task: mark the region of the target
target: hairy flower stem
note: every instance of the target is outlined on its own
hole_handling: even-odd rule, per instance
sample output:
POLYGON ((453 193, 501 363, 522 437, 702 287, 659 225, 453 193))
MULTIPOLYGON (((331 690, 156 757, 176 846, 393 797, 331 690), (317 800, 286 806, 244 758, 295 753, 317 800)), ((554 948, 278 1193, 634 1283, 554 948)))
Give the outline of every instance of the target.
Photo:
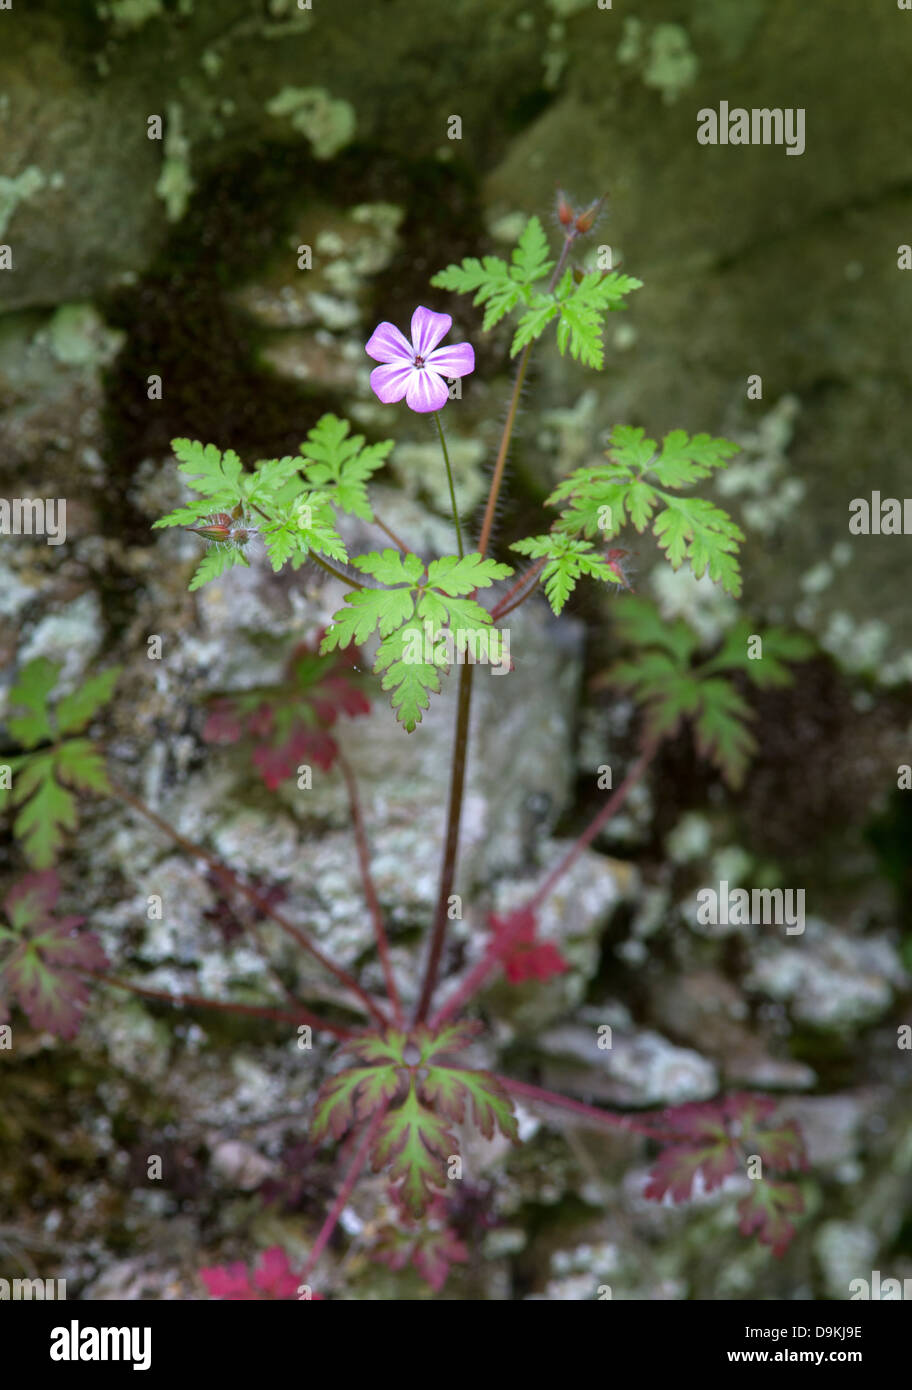
MULTIPOLYGON (((483 557, 486 553, 494 520, 496 506, 501 487, 509 444, 511 439, 532 344, 528 343, 520 357, 507 417, 496 460, 482 525, 478 548, 483 557)), ((548 285, 548 294, 553 291, 564 269, 571 246, 578 233, 573 229, 567 235, 556 266, 548 285)))
POLYGON ((177 1007, 201 1008, 232 1013, 247 1017, 257 1017, 296 1024, 307 1024, 317 1031, 329 1032, 341 1040, 348 1040, 357 1036, 356 1032, 343 1026, 323 1019, 305 1008, 287 1010, 269 1006, 260 1006, 219 1000, 187 993, 162 991, 142 986, 115 976, 91 973, 85 976, 95 982, 126 990, 143 997, 169 1003, 177 1007))
MULTIPOLYGON (((423 1022, 427 1017, 437 980, 447 928, 449 899, 452 893, 459 840, 470 722, 473 666, 467 663, 461 666, 456 728, 451 767, 450 791, 445 846, 429 956, 414 1022, 423 1022)), ((509 446, 515 424, 520 396, 531 349, 531 342, 521 353, 509 407, 497 455, 478 546, 481 556, 486 554, 509 446)), ((549 292, 553 290, 563 270, 572 244, 578 233, 574 228, 567 235, 558 261, 548 286, 549 292)))
POLYGON ((451 466, 439 411, 435 411, 434 416, 439 436, 446 469, 457 541, 458 556, 463 559, 464 551, 460 519, 457 504, 452 470, 451 466))
POLYGON ((350 1165, 340 1189, 315 1240, 301 1277, 302 1282, 306 1282, 328 1243, 356 1183, 368 1159, 376 1136, 385 1117, 389 1102, 385 1102, 375 1111, 350 1165))
MULTIPOLYGON (((549 895, 583 850, 593 841, 610 818, 620 809, 633 786, 640 780, 654 755, 657 745, 649 744, 601 810, 531 898, 516 908, 514 912, 534 911, 549 895)), ((430 1026, 435 1030, 464 1007, 477 993, 491 972, 499 965, 503 951, 504 942, 492 943, 450 997, 431 1019, 430 1026)))
POLYGON ((138 812, 166 834, 190 856, 201 859, 208 864, 233 888, 273 921, 357 997, 371 1018, 383 1028, 388 1027, 389 1019, 353 976, 326 956, 309 938, 262 895, 243 881, 238 875, 209 851, 181 835, 177 830, 139 799, 122 787, 112 784, 111 790, 118 799, 138 812))
POLYGON ((507 416, 496 460, 477 548, 482 556, 486 555, 494 519, 496 505, 502 482, 508 449, 514 426, 523 383, 532 346, 530 342, 525 348, 520 357, 507 416))
POLYGON ((360 869, 365 897, 373 923, 378 952, 384 972, 389 1000, 392 1006, 397 1026, 402 1027, 404 1023, 404 1015, 391 964, 388 941, 383 916, 370 867, 370 853, 356 779, 350 763, 340 749, 338 759, 346 783, 360 869))
POLYGON ((614 1114, 533 1085, 517 1081, 506 1076, 498 1075, 494 1078, 509 1092, 521 1098, 542 1103, 566 1110, 601 1124, 652 1138, 662 1137, 664 1133, 631 1116, 614 1114))

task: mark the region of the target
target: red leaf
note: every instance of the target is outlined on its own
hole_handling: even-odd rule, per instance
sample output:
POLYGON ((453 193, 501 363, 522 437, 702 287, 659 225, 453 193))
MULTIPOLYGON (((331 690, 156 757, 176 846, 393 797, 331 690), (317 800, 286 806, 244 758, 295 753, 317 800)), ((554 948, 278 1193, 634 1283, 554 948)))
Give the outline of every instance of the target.
MULTIPOLYGON (((278 1246, 273 1246, 262 1253, 252 1276, 243 1262, 235 1262, 229 1265, 201 1268, 198 1273, 212 1297, 228 1301, 276 1301, 299 1300, 302 1276, 292 1272, 286 1253, 278 1246)), ((309 1301, 324 1301, 321 1295, 312 1292, 309 1301)))
POLYGON ((453 1263, 465 1263, 468 1259, 468 1249, 446 1222, 444 1199, 434 1198, 420 1226, 410 1220, 402 1203, 397 1200, 401 1214, 399 1223, 385 1225, 380 1229, 371 1256, 397 1273, 411 1263, 421 1278, 436 1292, 441 1292, 453 1263))
POLYGON ((204 741, 212 743, 233 743, 239 741, 244 727, 234 713, 230 700, 222 699, 212 705, 202 731, 204 741))
POLYGON ((751 1194, 740 1202, 738 1208, 741 1219, 739 1229, 742 1235, 748 1236, 756 1232, 761 1242, 770 1246, 775 1257, 781 1258, 796 1233, 796 1227, 789 1217, 804 1212, 804 1202, 800 1190, 793 1184, 756 1180, 752 1185, 751 1194))
POLYGON ((510 983, 517 983, 530 979, 545 981, 567 970, 569 966, 554 943, 539 940, 537 922, 534 912, 527 908, 521 908, 502 917, 490 913, 489 923, 494 932, 494 944, 510 983))
POLYGON ((791 1121, 772 1127, 766 1123, 777 1108, 777 1102, 773 1099, 746 1094, 737 1094, 728 1098, 725 1104, 726 1114, 731 1117, 733 1132, 739 1135, 743 1149, 750 1155, 756 1154, 760 1157, 764 1166, 779 1172, 808 1170, 808 1162, 804 1142, 797 1125, 791 1121))
POLYGON ((199 1276, 206 1286, 212 1297, 224 1300, 251 1300, 257 1297, 252 1288, 247 1267, 241 1262, 236 1262, 229 1265, 203 1268, 198 1271, 199 1276))
POLYGON ((717 1147, 694 1148, 679 1146, 668 1148, 658 1159, 642 1195, 648 1200, 662 1201, 668 1193, 674 1202, 686 1201, 690 1197, 698 1173, 702 1176, 704 1191, 710 1191, 719 1186, 736 1168, 737 1160, 735 1152, 727 1139, 717 1147))
POLYGON ((6 898, 5 907, 11 929, 0 936, 0 950, 8 948, 2 966, 8 988, 13 991, 33 1027, 53 1032, 62 1038, 71 1039, 78 1031, 90 993, 81 972, 94 973, 104 969, 108 962, 95 934, 76 932, 84 919, 74 916, 54 917, 52 913, 59 895, 59 882, 53 870, 27 875, 14 886, 6 898))
POLYGON ((325 658, 318 656, 317 649, 301 645, 292 652, 283 685, 216 697, 202 732, 207 742, 235 742, 244 735, 256 741, 251 757, 265 784, 274 791, 304 763, 313 763, 326 772, 332 768, 338 754, 338 745, 329 733, 341 713, 353 717, 370 713, 370 702, 348 673, 359 654, 351 649, 325 658))

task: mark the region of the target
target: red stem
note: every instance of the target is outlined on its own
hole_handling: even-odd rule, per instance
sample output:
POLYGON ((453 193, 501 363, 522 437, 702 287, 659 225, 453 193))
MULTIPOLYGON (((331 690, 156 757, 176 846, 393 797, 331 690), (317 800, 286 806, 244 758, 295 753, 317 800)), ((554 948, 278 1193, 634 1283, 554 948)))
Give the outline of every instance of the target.
MULTIPOLYGON (((548 897, 562 877, 567 873, 581 853, 598 835, 605 824, 623 804, 631 789, 642 776, 655 754, 657 745, 652 743, 646 746, 623 780, 594 819, 533 895, 523 904, 512 910, 511 915, 535 910, 548 897)), ((490 973, 500 963, 505 942, 501 939, 490 945, 451 996, 433 1017, 429 1026, 436 1028, 465 1006, 478 991, 490 973)))
POLYGON ((368 1159, 374 1140, 386 1113, 389 1102, 385 1102, 374 1114, 354 1157, 334 1202, 317 1236, 301 1276, 302 1282, 306 1282, 327 1244, 364 1166, 368 1159))
POLYGON ((374 522, 394 543, 403 554, 407 554, 414 553, 410 549, 386 523, 381 520, 375 510, 373 516, 374 522))
POLYGON ((517 1081, 497 1074, 494 1078, 509 1092, 521 1097, 560 1108, 609 1126, 653 1138, 659 1137, 659 1132, 631 1116, 614 1114, 533 1085, 517 1081))
MULTIPOLYGON (((532 346, 531 342, 522 350, 507 417, 496 460, 482 525, 478 549, 483 557, 486 553, 492 528, 497 500, 501 486, 508 448, 515 422, 523 382, 532 346)), ((548 285, 548 294, 554 289, 562 273, 572 244, 578 234, 575 228, 567 234, 557 263, 548 285)))
POLYGON ((308 937, 264 897, 238 877, 233 871, 207 850, 182 836, 177 830, 140 800, 121 787, 112 785, 113 794, 149 820, 170 837, 188 854, 201 859, 226 878, 232 887, 272 920, 357 997, 371 1017, 383 1028, 389 1027, 389 1020, 353 976, 336 964, 311 942, 308 937))
POLYGON ((551 893, 559 881, 569 870, 583 851, 596 839, 603 827, 621 806, 632 788, 640 779, 655 755, 657 748, 657 743, 648 743, 621 783, 565 856, 546 878, 542 884, 523 907, 533 912, 551 893))
POLYGON ((355 775, 350 763, 340 749, 338 758, 346 783, 360 869, 365 896, 373 923, 377 946, 384 972, 389 1000, 393 1008, 397 1026, 402 1027, 404 1023, 404 1016, 389 953, 389 945, 380 904, 371 873, 369 848, 355 775))
POLYGON ((118 977, 102 974, 87 973, 87 978, 118 988, 124 989, 143 997, 160 1000, 177 1006, 198 1007, 298 1024, 308 1024, 316 1030, 328 1032, 346 1041, 357 1035, 352 1030, 321 1018, 304 1007, 293 1011, 267 1006, 252 1005, 218 1000, 192 994, 161 991, 136 984, 118 977))
POLYGON ((529 591, 513 602, 509 601, 514 598, 517 591, 532 580, 537 581, 538 576, 547 562, 547 558, 541 558, 527 571, 522 575, 492 609, 490 614, 492 621, 498 620, 526 600, 534 590, 535 583, 529 591))

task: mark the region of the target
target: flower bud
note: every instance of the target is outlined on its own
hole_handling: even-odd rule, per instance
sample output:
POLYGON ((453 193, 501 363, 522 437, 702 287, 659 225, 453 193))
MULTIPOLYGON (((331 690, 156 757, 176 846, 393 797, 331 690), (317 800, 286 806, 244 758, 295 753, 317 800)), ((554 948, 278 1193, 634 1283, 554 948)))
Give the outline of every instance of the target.
POLYGON ((574 217, 574 212, 562 191, 558 190, 557 214, 560 222, 564 227, 568 227, 572 224, 574 217))
POLYGON ((184 528, 202 536, 208 540, 218 542, 225 542, 231 537, 233 526, 232 515, 225 513, 219 513, 208 518, 206 522, 198 526, 184 528))

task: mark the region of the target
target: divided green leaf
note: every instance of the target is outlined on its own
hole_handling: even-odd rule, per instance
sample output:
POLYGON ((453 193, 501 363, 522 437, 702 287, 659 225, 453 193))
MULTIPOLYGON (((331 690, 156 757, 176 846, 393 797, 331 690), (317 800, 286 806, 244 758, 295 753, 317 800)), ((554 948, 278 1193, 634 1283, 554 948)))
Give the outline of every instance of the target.
POLYGON ((523 539, 512 544, 511 548, 534 559, 548 559, 541 573, 541 580, 547 598, 555 614, 560 614, 578 579, 584 575, 606 582, 620 583, 620 577, 602 557, 591 553, 594 547, 591 543, 554 530, 551 534, 523 539))
MULTIPOLYGON (((345 596, 345 606, 336 612, 320 647, 323 653, 355 643, 361 645, 376 632, 381 638, 373 669, 382 676, 381 687, 389 692, 399 721, 409 733, 418 725, 433 693, 439 693, 441 672, 447 670, 457 653, 476 646, 476 635, 491 631, 490 613, 467 595, 513 573, 511 567, 472 553, 463 557, 447 556, 431 561, 427 568, 418 556, 390 548, 352 558, 352 564, 390 588, 357 590, 345 596)), ((485 647, 478 642, 477 650, 484 653, 485 647)))
POLYGON ((77 804, 74 792, 107 792, 109 788, 103 758, 86 737, 60 737, 81 732, 111 696, 122 668, 111 668, 87 679, 79 689, 62 697, 52 709, 47 701, 57 683, 61 666, 42 657, 26 664, 10 693, 10 707, 26 711, 9 717, 6 724, 14 737, 27 751, 10 759, 11 787, 0 786, 0 809, 8 803, 19 810, 13 822, 13 834, 20 841, 26 858, 39 869, 47 869, 53 862, 67 833, 77 825, 77 804))
POLYGON ((0 1023, 8 1019, 7 997, 11 994, 25 1011, 32 1026, 70 1040, 77 1033, 88 997, 88 988, 82 974, 100 971, 108 964, 97 936, 76 930, 84 919, 72 916, 54 917, 60 884, 53 870, 24 876, 12 888, 5 901, 6 922, 0 921, 0 1023))
POLYGON ((636 648, 636 654, 615 664, 605 676, 608 683, 629 691, 644 705, 646 734, 651 740, 673 735, 686 717, 694 729, 698 751, 718 767, 732 787, 738 787, 758 746, 748 727, 754 716, 749 703, 726 677, 740 670, 759 687, 788 684, 793 678, 782 659, 801 660, 809 656, 814 647, 804 636, 773 627, 764 635, 751 632, 749 623, 744 620, 731 629, 719 652, 709 660, 693 664, 700 640, 681 618, 665 624, 653 604, 641 598, 629 598, 616 619, 621 637, 636 648))
POLYGON ((703 434, 690 437, 681 429, 667 435, 660 450, 641 428, 615 427, 604 464, 580 468, 562 482, 547 500, 548 505, 565 504, 555 528, 570 535, 608 538, 618 533, 628 520, 641 534, 649 525, 675 570, 687 561, 698 578, 708 571, 712 579, 737 598, 741 593, 741 579, 736 555, 744 534, 728 514, 714 503, 687 495, 679 496, 664 489, 686 487, 726 464, 739 448, 732 442, 703 434))
POLYGON ((327 1080, 317 1097, 311 1134, 316 1141, 331 1136, 338 1140, 353 1127, 385 1111, 372 1146, 371 1159, 375 1171, 387 1169, 401 1201, 414 1217, 420 1217, 446 1183, 448 1158, 459 1153, 458 1142, 450 1127, 469 1118, 488 1139, 497 1131, 517 1142, 518 1132, 511 1100, 498 1081, 487 1073, 448 1065, 443 1058, 464 1048, 475 1034, 474 1025, 454 1024, 435 1034, 423 1026, 410 1035, 394 1030, 357 1040, 346 1048, 359 1063, 327 1080))
POLYGON ((350 423, 328 413, 319 420, 300 447, 304 459, 303 470, 308 485, 315 490, 325 492, 333 503, 345 512, 353 514, 368 522, 374 520, 366 486, 375 471, 382 468, 394 444, 392 439, 366 446, 363 435, 349 435, 350 423))

